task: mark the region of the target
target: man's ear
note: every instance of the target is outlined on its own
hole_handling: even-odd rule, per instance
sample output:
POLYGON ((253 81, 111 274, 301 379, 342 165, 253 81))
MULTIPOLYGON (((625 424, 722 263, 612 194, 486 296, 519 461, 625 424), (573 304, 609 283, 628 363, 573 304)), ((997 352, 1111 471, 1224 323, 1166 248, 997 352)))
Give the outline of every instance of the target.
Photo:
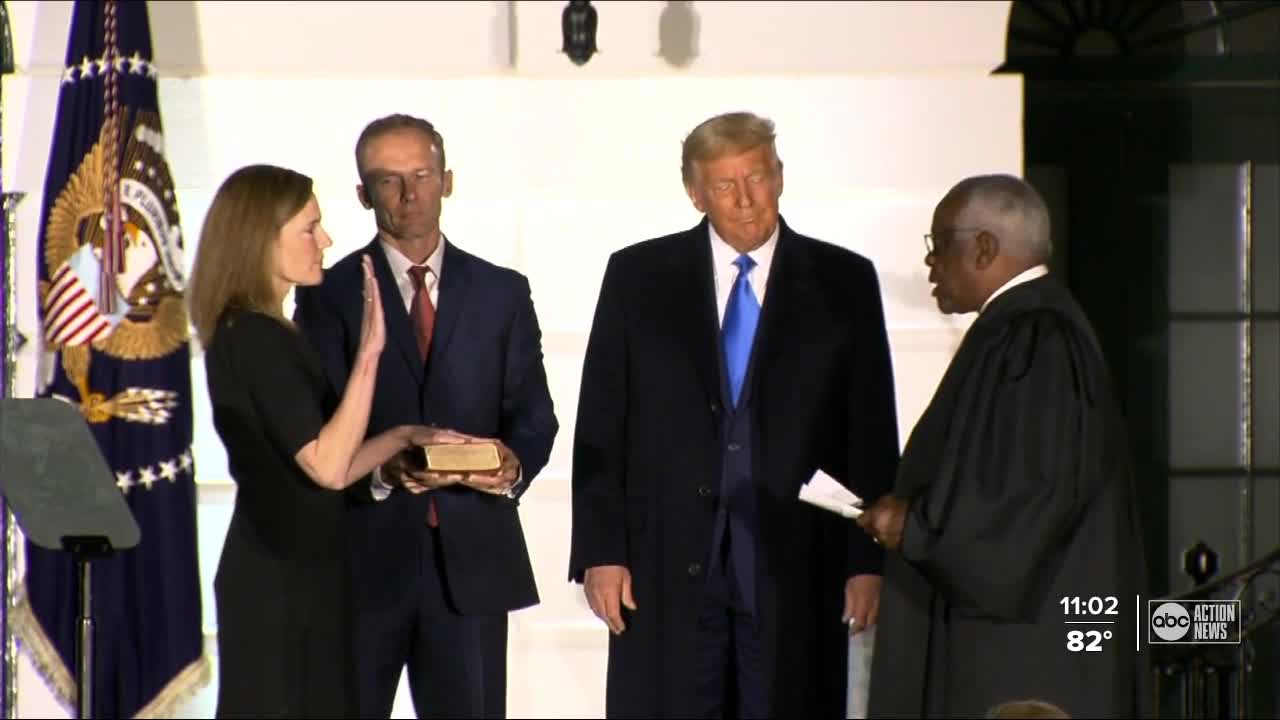
POLYGON ((706 211, 698 195, 698 194, 690 184, 685 184, 686 193, 694 206, 699 212, 705 213, 706 211))
POLYGON ((994 263, 1000 252, 998 237, 985 230, 978 233, 975 239, 975 264, 978 270, 984 270, 994 263))
POLYGON ((442 184, 442 197, 450 197, 453 187, 453 177, 452 170, 447 170, 443 173, 442 184))
POLYGON ((363 183, 356 185, 356 192, 358 200, 365 209, 372 209, 372 204, 369 198, 366 187, 363 183))

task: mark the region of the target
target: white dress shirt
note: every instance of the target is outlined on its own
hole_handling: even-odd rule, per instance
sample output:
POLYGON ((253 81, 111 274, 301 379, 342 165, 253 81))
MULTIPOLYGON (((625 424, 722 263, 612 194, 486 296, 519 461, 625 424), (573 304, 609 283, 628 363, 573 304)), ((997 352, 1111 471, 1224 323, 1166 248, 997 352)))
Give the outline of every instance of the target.
MULTIPOLYGON (((382 237, 380 242, 406 310, 410 313, 415 292, 412 279, 407 270, 416 265, 395 246, 382 237)), ((443 251, 446 240, 442 233, 436 248, 426 260, 424 264, 429 270, 423 277, 433 307, 438 307, 439 289, 439 280, 442 268, 443 251)), ((382 480, 380 467, 376 467, 372 473, 371 492, 375 500, 383 500, 390 495, 393 488, 382 480)))
MULTIPOLYGON (((378 240, 383 249, 407 312, 411 311, 414 292, 413 282, 407 270, 416 265, 396 247, 385 239, 378 240)), ((442 234, 439 243, 424 264, 430 271, 424 275, 424 279, 433 307, 438 307, 439 287, 439 279, 441 274, 443 253, 446 240, 442 234)))
POLYGON ((1049 271, 1048 267, 1044 264, 1040 264, 1026 270, 1012 278, 994 292, 983 304, 979 310, 979 314, 984 311, 997 296, 1018 285, 1047 275, 1049 271))
MULTIPOLYGON (((712 224, 708 223, 714 274, 714 281, 719 321, 722 325, 729 298, 736 281, 740 269, 733 263, 741 254, 719 236, 712 224)), ((779 235, 779 224, 763 245, 747 254, 757 263, 748 276, 749 282, 758 302, 763 307, 766 286, 779 235)))
MULTIPOLYGON (((384 239, 379 239, 389 264, 407 313, 411 311, 415 289, 408 270, 416 265, 396 247, 384 239)), ((441 275, 443 254, 446 239, 443 233, 437 246, 423 264, 429 269, 424 276, 424 282, 433 307, 438 308, 439 290, 439 279, 441 275)), ((384 482, 381 477, 380 467, 376 467, 372 473, 371 492, 375 500, 383 500, 391 494, 392 487, 384 482)), ((514 490, 523 483, 523 468, 521 468, 516 481, 507 493, 507 497, 514 497, 514 490)))

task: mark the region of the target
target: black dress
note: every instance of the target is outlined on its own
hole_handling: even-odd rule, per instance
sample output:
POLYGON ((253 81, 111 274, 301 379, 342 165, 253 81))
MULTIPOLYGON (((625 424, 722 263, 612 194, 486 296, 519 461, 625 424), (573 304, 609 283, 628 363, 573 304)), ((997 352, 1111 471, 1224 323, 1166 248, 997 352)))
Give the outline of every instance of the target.
POLYGON ((292 327, 266 314, 231 310, 223 314, 207 354, 206 369, 215 426, 227 452, 231 474, 237 484, 235 504, 214 583, 218 628, 218 717, 336 717, 357 715, 355 674, 353 663, 344 495, 317 486, 295 462, 295 453, 315 438, 336 407, 336 397, 312 351, 292 327))

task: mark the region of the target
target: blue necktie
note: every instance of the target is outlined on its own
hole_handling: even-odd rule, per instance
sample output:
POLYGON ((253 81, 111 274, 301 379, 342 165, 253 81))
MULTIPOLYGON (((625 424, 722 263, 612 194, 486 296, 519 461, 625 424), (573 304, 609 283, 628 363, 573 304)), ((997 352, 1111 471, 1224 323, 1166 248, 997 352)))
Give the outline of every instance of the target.
POLYGON ((751 353, 753 341, 760 313, 760 306, 749 282, 750 271, 757 263, 747 255, 742 254, 733 262, 739 271, 727 304, 722 330, 722 342, 732 402, 737 406, 751 353))

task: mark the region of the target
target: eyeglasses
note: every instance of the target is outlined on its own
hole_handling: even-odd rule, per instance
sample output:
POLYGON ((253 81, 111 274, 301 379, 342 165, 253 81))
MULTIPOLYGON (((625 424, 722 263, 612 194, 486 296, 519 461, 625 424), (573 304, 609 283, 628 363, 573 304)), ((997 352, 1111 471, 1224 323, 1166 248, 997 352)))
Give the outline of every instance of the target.
POLYGON ((984 228, 951 228, 935 233, 928 233, 923 236, 927 255, 936 255, 938 247, 938 239, 952 234, 964 232, 982 232, 984 228))

